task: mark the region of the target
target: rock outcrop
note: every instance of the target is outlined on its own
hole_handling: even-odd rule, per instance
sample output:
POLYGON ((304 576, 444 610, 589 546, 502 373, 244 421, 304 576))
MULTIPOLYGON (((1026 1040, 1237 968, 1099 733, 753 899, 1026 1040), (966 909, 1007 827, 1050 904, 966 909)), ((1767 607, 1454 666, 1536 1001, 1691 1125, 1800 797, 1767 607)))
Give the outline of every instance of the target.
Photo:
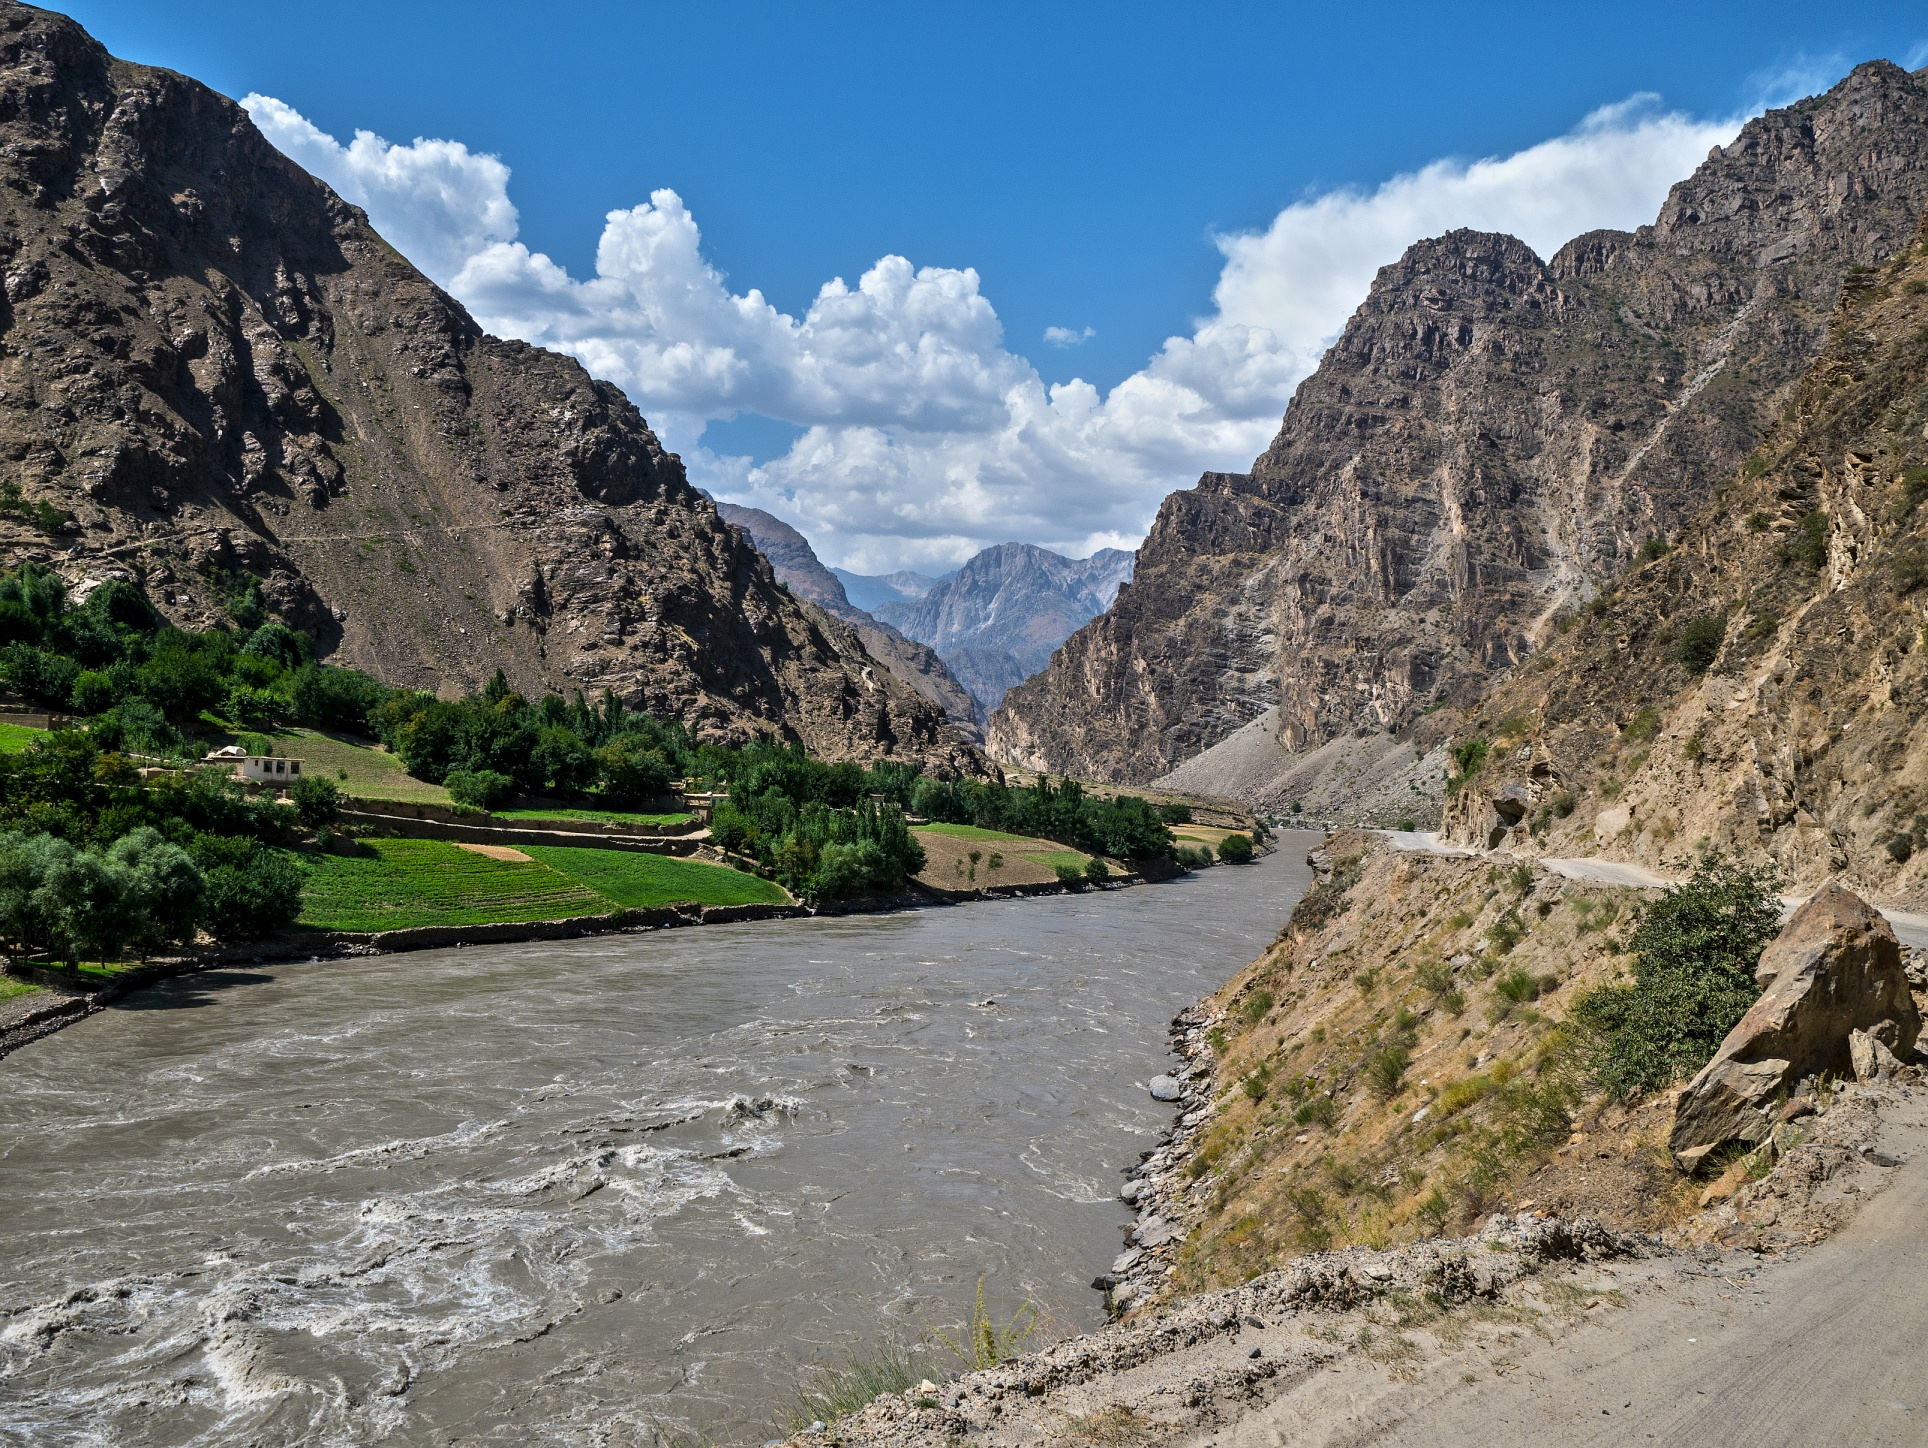
POLYGON ((902 682, 939 707, 958 731, 973 741, 982 741, 978 704, 935 651, 851 603, 839 575, 824 566, 803 534, 766 511, 727 503, 716 504, 719 517, 748 534, 753 544, 768 560, 777 577, 793 594, 849 625, 856 632, 866 650, 902 682))
POLYGON ((115 61, 71 19, 24 5, 0 2, 0 452, 8 460, 0 506, 0 559, 44 559, 75 582, 117 571, 141 581, 174 621, 204 626, 249 574, 262 579, 269 603, 335 660, 426 689, 477 687, 500 665, 521 689, 613 689, 633 704, 686 721, 704 738, 779 734, 833 757, 909 756, 946 769, 982 767, 934 708, 875 665, 849 627, 801 607, 780 588, 763 559, 720 521, 626 398, 567 358, 492 337, 371 230, 366 217, 272 148, 237 105, 179 74, 115 61))
POLYGON ((1897 938, 1885 919, 1857 895, 1831 882, 1803 904, 1762 954, 1756 972, 1764 992, 1730 1032, 1709 1063, 1680 1094, 1668 1146, 1677 1164, 1691 1172, 1729 1143, 1758 1144, 1767 1138, 1782 1102, 1822 1075, 1858 1075, 1853 1038, 1862 1036, 1859 1052, 1875 1070, 1876 1048, 1904 1062, 1912 1057, 1921 1024, 1902 966, 1897 938))
POLYGON ((1083 559, 1072 559, 1035 545, 1008 543, 983 550, 916 599, 877 604, 877 615, 937 650, 988 716, 1008 689, 1045 667, 1055 650, 1080 627, 1110 604, 1131 573, 1132 555, 1108 548, 1083 559))
POLYGON ((1521 841, 1550 855, 1605 855, 1679 873, 1688 841, 1709 839, 1778 865, 1795 886, 1812 887, 1829 875, 1904 907, 1928 896, 1928 432, 1928 226, 1886 268, 1850 276, 1826 346, 1757 451, 1729 477, 1665 555, 1642 563, 1576 617, 1535 663, 1498 684, 1460 727, 1462 749, 1486 756, 1448 803, 1444 827, 1455 844, 1521 841))
POLYGON ((1819 348, 1845 273, 1880 264, 1908 240, 1928 198, 1928 77, 1880 61, 1861 66, 1825 95, 1757 118, 1674 189, 1653 226, 1580 236, 1545 262, 1513 237, 1462 231, 1419 243, 1380 275, 1337 343, 1293 399, 1276 440, 1247 474, 1212 473, 1166 500, 1116 604, 1068 642, 1044 674, 1011 691, 988 732, 992 754, 1028 766, 1116 781, 1149 781, 1273 709, 1279 748, 1294 754, 1346 736, 1404 729, 1432 704, 1468 704, 1490 678, 1544 645, 1564 613, 1624 569, 1648 540, 1670 536, 1750 452, 1819 348))

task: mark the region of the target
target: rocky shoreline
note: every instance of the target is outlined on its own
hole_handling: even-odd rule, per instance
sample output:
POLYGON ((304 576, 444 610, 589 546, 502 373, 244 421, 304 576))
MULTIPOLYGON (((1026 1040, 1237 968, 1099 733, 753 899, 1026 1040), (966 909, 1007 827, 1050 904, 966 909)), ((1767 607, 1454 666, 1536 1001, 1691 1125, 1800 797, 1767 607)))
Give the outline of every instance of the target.
POLYGON ((1117 875, 1105 884, 1072 889, 1057 881, 956 891, 919 887, 901 894, 815 906, 800 905, 673 906, 546 921, 458 926, 414 927, 381 932, 323 932, 203 951, 155 960, 106 982, 97 990, 80 990, 64 972, 0 959, 0 974, 61 993, 51 1000, 32 994, 0 1002, 0 1058, 104 1009, 132 993, 166 980, 235 966, 318 962, 425 950, 642 933, 666 929, 849 914, 883 913, 1012 899, 1119 889, 1148 882, 1150 876, 1117 875))
POLYGON ((1153 1098, 1173 1105, 1178 1113, 1173 1123, 1129 1171, 1118 1197, 1136 1210, 1137 1219, 1109 1270, 1092 1281, 1094 1288, 1105 1293, 1107 1309, 1115 1319, 1156 1300, 1175 1271, 1174 1260, 1178 1248, 1190 1234, 1196 1212, 1189 1196, 1187 1171, 1200 1136, 1211 1122, 1216 1082, 1216 1055, 1207 1036, 1215 1021, 1200 1004, 1180 1012, 1171 1022, 1170 1043, 1177 1066, 1147 1083, 1153 1098))

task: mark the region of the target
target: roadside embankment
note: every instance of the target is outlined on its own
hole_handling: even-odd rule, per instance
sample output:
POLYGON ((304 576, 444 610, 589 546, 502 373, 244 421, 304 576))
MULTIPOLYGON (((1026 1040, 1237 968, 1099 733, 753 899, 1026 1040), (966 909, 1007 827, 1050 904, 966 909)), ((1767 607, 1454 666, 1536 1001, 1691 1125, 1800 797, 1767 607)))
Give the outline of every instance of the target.
MULTIPOLYGON (((1928 962, 1903 952, 1875 911, 1849 898, 1814 901, 1759 954, 1767 990, 1719 1048, 1739 1061, 1803 1032, 1807 1074, 1762 1105, 1761 1127, 1695 1177, 1676 1168, 1668 1143, 1693 1090, 1656 1089, 1617 1105, 1592 1080, 1565 1021, 1581 991, 1620 978, 1633 928, 1683 907, 1644 888, 1569 877, 1524 861, 1404 852, 1361 832, 1340 832, 1312 857, 1320 877, 1274 945, 1230 985, 1173 1022, 1175 1068, 1150 1084, 1177 1117, 1119 1194, 1139 1212, 1124 1251, 1100 1279, 1119 1321, 945 1384, 878 1401, 807 1440, 866 1448, 932 1443, 1245 1445, 1304 1444, 1702 1441, 1663 1432, 1691 1382, 1656 1396, 1624 1346, 1694 1347, 1712 1326, 1749 1346, 1702 1363, 1700 1382, 1729 1363, 1815 1361, 1835 1386, 1791 1405, 1812 1430, 1772 1441, 1828 1441, 1917 1408, 1918 1364, 1880 1361, 1890 1405, 1857 1399, 1853 1355, 1783 1338, 1769 1313, 1727 1313, 1743 1282, 1755 1304, 1788 1303, 1813 1337, 1868 1293, 1895 1293, 1885 1276, 1928 1255, 1894 1224, 1928 1197, 1928 1105, 1910 1028, 1888 1035, 1900 1057, 1865 1046, 1845 1068, 1867 1002, 1842 985, 1878 968, 1904 996, 1928 991, 1928 962), (1572 1426, 1637 1408, 1643 1434, 1571 1437, 1572 1426), (1583 1371, 1540 1344, 1588 1333, 1583 1371), (1434 1437, 1430 1403, 1458 1401, 1454 1432, 1434 1437), (1893 1262, 1872 1269, 1833 1244, 1840 1237, 1893 1262), (1533 1386, 1508 1375, 1526 1358, 1536 1361, 1533 1386), (1833 1305, 1810 1310, 1820 1282, 1833 1305), (1817 1273, 1810 1251, 1836 1264, 1817 1273)), ((1904 1028, 1918 1008, 1902 998, 1882 1009, 1904 1028)), ((1749 1393, 1734 1391, 1725 1411, 1760 1416, 1749 1393)))

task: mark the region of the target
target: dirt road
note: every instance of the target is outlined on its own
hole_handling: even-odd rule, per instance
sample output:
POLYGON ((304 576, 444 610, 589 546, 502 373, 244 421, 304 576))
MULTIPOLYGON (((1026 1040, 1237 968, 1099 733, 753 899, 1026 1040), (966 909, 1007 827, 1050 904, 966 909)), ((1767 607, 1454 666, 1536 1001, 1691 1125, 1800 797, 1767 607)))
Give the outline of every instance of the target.
MULTIPOLYGON (((1493 857, 1504 860, 1531 859, 1556 874, 1582 882, 1629 888, 1662 888, 1679 882, 1634 864, 1595 857, 1554 858, 1528 856, 1517 851, 1493 852, 1493 857)), ((1436 833, 1423 831, 1378 831, 1397 849, 1470 859, 1483 853, 1445 844, 1436 833)), ((1903 946, 1928 949, 1928 915, 1877 906, 1894 929, 1903 946)), ((1785 920, 1807 897, 1783 896, 1782 903, 1785 920)), ((1928 1446, 1928 1431, 1924 1431, 1922 1443, 1928 1446)))
POLYGON ((1841 1233, 1791 1259, 1757 1259, 1733 1252, 1681 1272, 1677 1263, 1656 1263, 1629 1282, 1628 1306, 1587 1315, 1554 1341, 1527 1338, 1531 1346, 1496 1361, 1490 1347, 1445 1356, 1403 1382, 1375 1364, 1354 1358, 1221 1428, 1182 1439, 1188 1448, 1275 1448, 1276 1444, 1411 1448, 1617 1448, 1631 1443, 1679 1448, 1919 1448, 1928 1443, 1928 1092, 1918 1087, 1883 1116, 1881 1150, 1902 1162, 1841 1233))

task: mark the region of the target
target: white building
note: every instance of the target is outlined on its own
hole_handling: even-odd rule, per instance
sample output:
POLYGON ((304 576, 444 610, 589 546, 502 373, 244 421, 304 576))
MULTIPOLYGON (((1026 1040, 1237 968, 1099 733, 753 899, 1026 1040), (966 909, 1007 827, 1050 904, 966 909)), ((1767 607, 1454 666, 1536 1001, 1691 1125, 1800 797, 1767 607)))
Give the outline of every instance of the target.
POLYGON ((227 745, 204 756, 204 763, 231 767, 235 777, 245 782, 286 787, 301 777, 302 760, 283 757, 250 755, 238 745, 227 745))

